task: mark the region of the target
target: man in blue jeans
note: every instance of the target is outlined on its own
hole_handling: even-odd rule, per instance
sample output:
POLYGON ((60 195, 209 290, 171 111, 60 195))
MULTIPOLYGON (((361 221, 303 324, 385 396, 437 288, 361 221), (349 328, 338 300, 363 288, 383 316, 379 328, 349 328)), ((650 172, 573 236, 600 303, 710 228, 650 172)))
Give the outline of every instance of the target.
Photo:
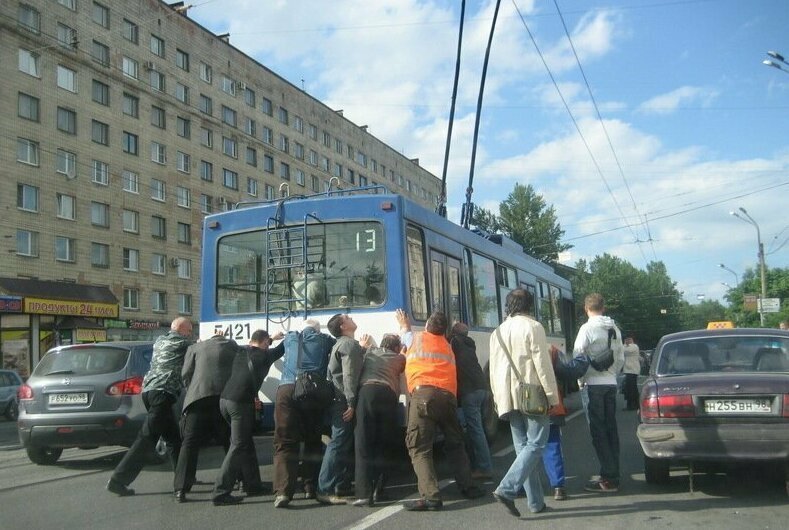
POLYGON ((469 459, 472 466, 471 476, 475 479, 488 479, 492 477, 492 465, 490 451, 483 425, 482 413, 484 404, 488 398, 488 384, 476 354, 476 345, 473 339, 468 336, 468 326, 464 323, 458 322, 453 325, 450 337, 450 344, 455 357, 458 387, 458 398, 465 422, 466 433, 470 443, 469 459))
POLYGON ((617 492, 620 484, 619 455, 620 451, 616 415, 616 405, 617 385, 616 376, 624 365, 624 351, 621 334, 613 319, 604 315, 605 308, 603 296, 598 293, 593 293, 585 296, 584 307, 589 320, 580 327, 573 349, 575 357, 586 355, 593 359, 602 351, 608 348, 609 329, 615 333, 610 343, 614 356, 614 363, 608 368, 600 372, 591 366, 580 380, 582 384, 582 401, 586 410, 593 445, 600 464, 600 478, 591 480, 583 487, 587 491, 609 493, 617 492))

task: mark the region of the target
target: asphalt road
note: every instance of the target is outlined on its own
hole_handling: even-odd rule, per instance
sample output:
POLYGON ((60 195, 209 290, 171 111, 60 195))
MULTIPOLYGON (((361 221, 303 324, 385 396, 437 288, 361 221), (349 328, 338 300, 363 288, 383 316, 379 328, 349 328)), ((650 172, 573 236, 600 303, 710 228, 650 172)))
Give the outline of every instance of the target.
MULTIPOLYGON (((295 500, 288 509, 274 509, 271 496, 248 499, 236 507, 214 507, 210 502, 210 492, 222 455, 217 447, 202 452, 197 478, 207 483, 195 486, 187 504, 178 505, 171 498, 172 471, 166 465, 146 468, 133 485, 138 495, 120 499, 103 489, 112 469, 124 452, 121 447, 90 450, 66 450, 56 466, 38 466, 31 464, 15 438, 14 423, 0 420, 0 528, 155 528, 249 528, 261 526, 286 529, 383 529, 424 528, 445 529, 472 528, 476 529, 543 528, 557 529, 602 528, 653 529, 657 528, 754 529, 786 528, 789 506, 782 476, 775 470, 755 467, 735 475, 695 474, 695 491, 690 492, 687 469, 673 469, 671 483, 664 487, 648 486, 644 481, 641 450, 635 437, 637 418, 634 412, 620 412, 618 416, 622 446, 622 486, 618 494, 595 494, 582 491, 583 483, 598 470, 584 417, 578 412, 577 394, 569 399, 574 412, 563 431, 569 500, 559 502, 546 497, 549 511, 515 520, 489 496, 473 501, 463 499, 452 482, 448 463, 438 459, 446 508, 439 512, 413 513, 402 510, 402 499, 417 497, 415 479, 406 461, 393 481, 392 495, 398 500, 372 508, 345 506, 325 507, 313 501, 295 500)), ((508 430, 504 430, 493 445, 495 475, 500 478, 513 459, 508 430)), ((266 435, 255 438, 264 482, 271 480, 271 436, 266 435)), ((481 484, 488 491, 495 489, 496 480, 481 484)), ((526 514, 525 501, 519 500, 520 509, 526 514)))

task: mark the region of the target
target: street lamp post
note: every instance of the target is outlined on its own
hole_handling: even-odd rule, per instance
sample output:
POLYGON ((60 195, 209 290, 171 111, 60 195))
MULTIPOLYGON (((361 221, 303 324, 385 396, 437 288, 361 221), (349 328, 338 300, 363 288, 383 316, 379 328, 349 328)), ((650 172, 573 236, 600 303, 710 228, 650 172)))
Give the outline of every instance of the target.
POLYGON ((786 61, 783 55, 775 51, 768 51, 767 55, 771 57, 772 59, 763 60, 763 64, 773 68, 775 68, 785 73, 789 74, 789 69, 786 68, 789 67, 789 62, 786 61))
POLYGON ((721 264, 720 262, 719 267, 731 273, 735 276, 735 287, 739 286, 739 277, 737 273, 733 270, 729 268, 722 263, 721 264))
POLYGON ((758 255, 760 265, 761 285, 761 298, 758 305, 760 317, 760 325, 764 327, 764 318, 763 303, 767 296, 766 293, 766 270, 763 244, 761 239, 759 226, 753 218, 748 213, 744 208, 739 207, 740 212, 746 217, 741 216, 736 212, 732 211, 730 214, 750 224, 755 228, 757 233, 758 255))

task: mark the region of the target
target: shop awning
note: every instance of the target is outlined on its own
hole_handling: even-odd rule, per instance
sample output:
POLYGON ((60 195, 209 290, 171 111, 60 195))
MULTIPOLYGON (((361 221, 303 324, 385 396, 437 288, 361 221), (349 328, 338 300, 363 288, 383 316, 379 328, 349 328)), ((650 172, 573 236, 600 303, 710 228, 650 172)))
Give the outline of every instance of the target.
POLYGON ((109 288, 105 287, 67 282, 20 278, 0 278, 0 294, 71 301, 83 301, 100 303, 117 304, 118 300, 109 288))

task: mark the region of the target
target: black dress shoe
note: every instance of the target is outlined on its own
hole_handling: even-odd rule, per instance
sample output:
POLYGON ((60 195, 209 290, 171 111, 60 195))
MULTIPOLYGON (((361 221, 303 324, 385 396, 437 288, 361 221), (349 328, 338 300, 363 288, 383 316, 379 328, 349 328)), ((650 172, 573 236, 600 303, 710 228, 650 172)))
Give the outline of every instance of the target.
POLYGON ((493 497, 500 503, 505 506, 505 507, 510 514, 515 517, 520 517, 521 514, 515 505, 514 500, 508 498, 493 491, 493 497))
POLYGON ((443 506, 443 502, 439 500, 418 499, 418 500, 405 502, 404 505, 405 510, 410 511, 434 511, 441 510, 443 506))
POLYGON ((182 490, 178 490, 174 492, 174 498, 177 503, 183 503, 187 502, 186 493, 186 492, 182 490))
POLYGON ((114 481, 111 479, 107 482, 106 488, 107 490, 119 496, 131 496, 135 494, 135 491, 123 484, 114 481))
POLYGON ((214 498, 212 501, 215 506, 223 506, 234 505, 239 503, 243 501, 243 497, 230 495, 231 494, 227 494, 214 498))

